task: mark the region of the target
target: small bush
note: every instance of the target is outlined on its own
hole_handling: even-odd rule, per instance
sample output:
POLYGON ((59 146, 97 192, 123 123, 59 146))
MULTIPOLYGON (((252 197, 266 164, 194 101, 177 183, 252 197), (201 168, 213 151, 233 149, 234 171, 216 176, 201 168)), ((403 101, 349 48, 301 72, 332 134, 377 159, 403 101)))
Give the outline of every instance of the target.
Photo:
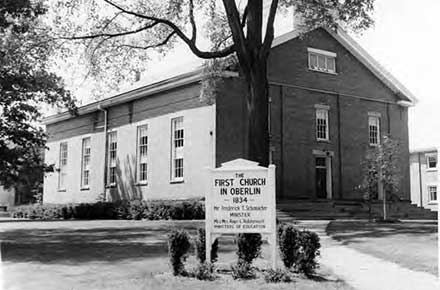
POLYGON ((191 246, 189 237, 188 233, 184 230, 174 230, 169 234, 168 241, 168 251, 171 265, 174 275, 186 275, 186 272, 184 268, 184 261, 186 260, 186 256, 191 246))
POLYGON ((213 265, 205 262, 206 263, 199 263, 196 269, 195 268, 194 277, 197 278, 198 280, 213 281, 214 281, 216 277, 213 273, 213 265))
POLYGON ((232 275, 233 279, 242 279, 246 280, 250 279, 254 279, 256 278, 256 274, 255 270, 251 267, 251 263, 247 262, 243 260, 239 260, 238 263, 232 266, 232 275))
POLYGON ((237 240, 238 248, 237 254, 239 261, 243 261, 249 264, 256 258, 261 254, 261 250, 262 240, 261 234, 255 233, 240 233, 237 240))
POLYGON ((147 215, 148 207, 147 202, 144 200, 132 200, 128 205, 127 217, 128 219, 139 220, 143 219, 147 215))
POLYGON ((264 274, 264 278, 267 283, 276 283, 285 282, 283 283, 291 282, 293 281, 291 276, 285 270, 279 269, 274 270, 270 269, 264 274))
POLYGON ((283 224, 278 227, 278 244, 280 252, 280 256, 283 263, 285 267, 289 269, 293 267, 297 260, 300 254, 299 231, 291 225, 285 225, 283 224))
MULTIPOLYGON (((199 228, 198 230, 198 234, 195 241, 196 255, 200 263, 204 263, 206 260, 206 246, 205 233, 205 229, 203 228, 199 228)), ((211 263, 215 263, 217 260, 218 256, 217 251, 218 253, 218 241, 219 240, 215 239, 211 247, 211 263)))
POLYGON ((298 264, 298 270, 308 276, 312 275, 318 266, 318 262, 316 260, 317 256, 320 254, 319 250, 321 245, 320 244, 319 236, 314 232, 303 230, 300 235, 301 238, 302 254, 298 264))
POLYGON ((280 225, 278 229, 279 243, 279 247, 281 255, 281 258, 286 268, 290 269, 293 267, 295 270, 308 276, 312 275, 318 266, 316 259, 319 254, 320 244, 319 237, 316 233, 307 230, 299 231, 291 225, 280 225))

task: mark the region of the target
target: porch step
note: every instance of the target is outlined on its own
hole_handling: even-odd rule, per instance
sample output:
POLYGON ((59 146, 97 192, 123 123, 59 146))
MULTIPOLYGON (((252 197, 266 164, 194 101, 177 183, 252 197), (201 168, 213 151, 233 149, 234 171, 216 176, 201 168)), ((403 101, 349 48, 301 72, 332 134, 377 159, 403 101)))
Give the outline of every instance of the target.
MULTIPOLYGON (((291 200, 287 201, 280 201, 277 205, 277 217, 280 221, 295 220, 310 220, 315 219, 319 220, 332 219, 359 219, 378 218, 382 216, 382 203, 378 201, 371 204, 371 213, 369 213, 368 205, 363 203, 358 200, 339 200, 335 201, 327 200, 312 201, 308 200, 291 200)), ((427 209, 419 208, 411 204, 407 201, 400 201, 388 205, 387 210, 389 218, 408 219, 424 219, 433 220, 437 219, 437 213, 427 209)))

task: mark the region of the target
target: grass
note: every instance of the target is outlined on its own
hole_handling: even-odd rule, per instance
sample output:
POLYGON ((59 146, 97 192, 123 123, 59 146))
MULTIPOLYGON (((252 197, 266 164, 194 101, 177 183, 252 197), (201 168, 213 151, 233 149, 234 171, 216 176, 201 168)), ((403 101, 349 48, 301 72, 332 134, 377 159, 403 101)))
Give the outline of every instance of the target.
POLYGON ((345 245, 370 255, 393 262, 412 270, 427 272, 437 276, 437 225, 434 223, 407 222, 390 224, 356 221, 350 222, 341 222, 335 221, 330 223, 326 230, 328 234, 345 245))
MULTIPOLYGON (((73 221, 60 221, 58 222, 22 222, 0 223, 1 265, 4 281, 3 289, 54 289, 58 290, 89 289, 156 289, 160 290, 171 289, 208 289, 212 290, 229 289, 243 290, 248 289, 256 290, 269 289, 334 289, 353 290, 326 269, 320 269, 316 278, 312 280, 298 277, 294 283, 266 284, 262 277, 249 281, 236 281, 228 274, 218 274, 218 279, 212 282, 171 276, 168 264, 166 236, 174 228, 185 228, 194 236, 197 228, 205 225, 200 221, 73 221)), ((236 247, 231 236, 220 239, 219 267, 228 269, 235 260, 236 247)), ((268 260, 259 259, 255 265, 264 268, 268 260)), ((192 256, 188 261, 188 268, 195 264, 195 260, 192 256)), ((263 252, 264 257, 268 257, 269 248, 265 245, 263 252)))

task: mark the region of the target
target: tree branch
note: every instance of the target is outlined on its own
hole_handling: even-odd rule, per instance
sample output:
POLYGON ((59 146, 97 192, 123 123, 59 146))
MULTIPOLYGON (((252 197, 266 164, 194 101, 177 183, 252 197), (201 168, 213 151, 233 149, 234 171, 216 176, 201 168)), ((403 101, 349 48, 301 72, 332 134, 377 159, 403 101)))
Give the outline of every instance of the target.
POLYGON ((100 33, 96 34, 79 36, 67 37, 61 37, 60 39, 72 40, 91 39, 99 38, 104 37, 111 38, 129 35, 131 34, 135 34, 148 29, 152 28, 160 23, 158 22, 153 22, 153 23, 143 26, 135 30, 128 31, 116 33, 100 33))
POLYGON ((247 4, 244 10, 241 22, 241 27, 244 28, 246 24, 247 17, 248 11, 248 7, 247 4))
POLYGON ((260 55, 260 57, 267 57, 268 54, 271 48, 272 43, 274 38, 274 23, 277 7, 278 9, 278 0, 272 0, 272 1, 267 22, 265 37, 263 43, 260 55))
POLYGON ((240 15, 239 17, 238 9, 236 5, 235 0, 223 0, 223 2, 226 12, 229 25, 231 29, 232 33, 233 40, 235 44, 235 48, 238 57, 242 65, 242 69, 248 70, 250 61, 248 56, 246 44, 246 40, 241 24, 240 15))
POLYGON ((134 45, 124 44, 117 46, 117 48, 125 47, 135 49, 141 49, 145 50, 147 49, 159 47, 167 44, 169 41, 176 33, 177 32, 173 31, 161 42, 156 44, 144 46, 138 46, 134 45))
POLYGON ((210 52, 206 51, 202 51, 196 46, 195 41, 191 40, 176 24, 166 19, 145 15, 132 11, 126 9, 108 0, 103 0, 107 3, 120 11, 126 14, 156 22, 167 25, 170 28, 184 41, 195 55, 201 58, 207 59, 211 58, 215 58, 224 57, 231 54, 235 51, 235 46, 233 45, 221 50, 217 51, 210 52))
POLYGON ((191 41, 196 42, 197 33, 196 22, 195 24, 194 13, 194 4, 193 0, 190 0, 189 3, 189 17, 192 29, 192 34, 191 41))

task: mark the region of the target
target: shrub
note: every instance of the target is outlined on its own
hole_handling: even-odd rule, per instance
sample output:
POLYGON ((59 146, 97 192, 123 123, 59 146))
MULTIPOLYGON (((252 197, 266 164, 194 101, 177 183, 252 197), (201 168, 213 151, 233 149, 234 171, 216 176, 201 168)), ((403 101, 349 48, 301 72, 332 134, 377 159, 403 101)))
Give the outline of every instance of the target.
POLYGON ((174 275, 186 275, 184 267, 184 263, 187 254, 191 246, 188 233, 184 230, 174 230, 169 234, 168 241, 168 251, 170 259, 170 262, 174 275))
POLYGON ((256 274, 255 270, 251 267, 251 263, 247 262, 243 260, 239 260, 236 265, 232 265, 232 275, 233 279, 243 279, 247 280, 250 279, 254 279, 256 278, 256 274))
POLYGON ((261 234, 257 233, 240 233, 237 240, 238 248, 237 254, 239 261, 243 261, 249 264, 256 258, 261 254, 261 250, 262 240, 261 234))
POLYGON ((133 219, 137 220, 144 219, 156 220, 165 219, 204 219, 205 212, 203 203, 199 200, 194 199, 183 201, 146 201, 142 200, 106 202, 101 201, 94 203, 64 204, 45 204, 41 205, 37 204, 19 206, 11 208, 11 215, 15 218, 44 219, 133 219))
POLYGON ((148 206, 146 201, 144 200, 132 200, 128 205, 128 209, 127 216, 128 214, 128 219, 139 220, 145 218, 148 206))
POLYGON ((291 225, 280 225, 278 229, 279 242, 279 246, 281 257, 285 267, 289 269, 293 267, 297 271, 305 274, 309 276, 313 274, 318 265, 316 259, 319 254, 320 244, 319 237, 316 233, 307 230, 299 231, 291 225))
POLYGON ((300 234, 300 241, 302 250, 298 264, 298 270, 303 273, 309 276, 313 274, 319 263, 315 260, 320 253, 319 251, 320 247, 319 236, 314 232, 303 230, 300 234))
POLYGON ((213 273, 213 265, 205 262, 206 263, 199 263, 196 268, 193 276, 199 280, 211 281, 215 280, 216 276, 213 273))
POLYGON ((283 263, 286 268, 290 269, 296 263, 296 259, 299 257, 300 253, 299 235, 299 231, 291 225, 281 224, 278 228, 278 244, 280 252, 280 256, 283 263))
POLYGON ((270 269, 264 274, 264 278, 267 283, 274 283, 287 282, 291 282, 293 281, 291 276, 285 270, 279 269, 274 270, 270 269))
MULTIPOLYGON (((205 229, 203 228, 199 228, 198 230, 198 234, 195 241, 196 255, 200 263, 204 263, 206 260, 206 246, 205 233, 205 229)), ((211 247, 211 263, 215 263, 217 260, 218 256, 217 251, 218 253, 218 239, 215 239, 211 247)))

